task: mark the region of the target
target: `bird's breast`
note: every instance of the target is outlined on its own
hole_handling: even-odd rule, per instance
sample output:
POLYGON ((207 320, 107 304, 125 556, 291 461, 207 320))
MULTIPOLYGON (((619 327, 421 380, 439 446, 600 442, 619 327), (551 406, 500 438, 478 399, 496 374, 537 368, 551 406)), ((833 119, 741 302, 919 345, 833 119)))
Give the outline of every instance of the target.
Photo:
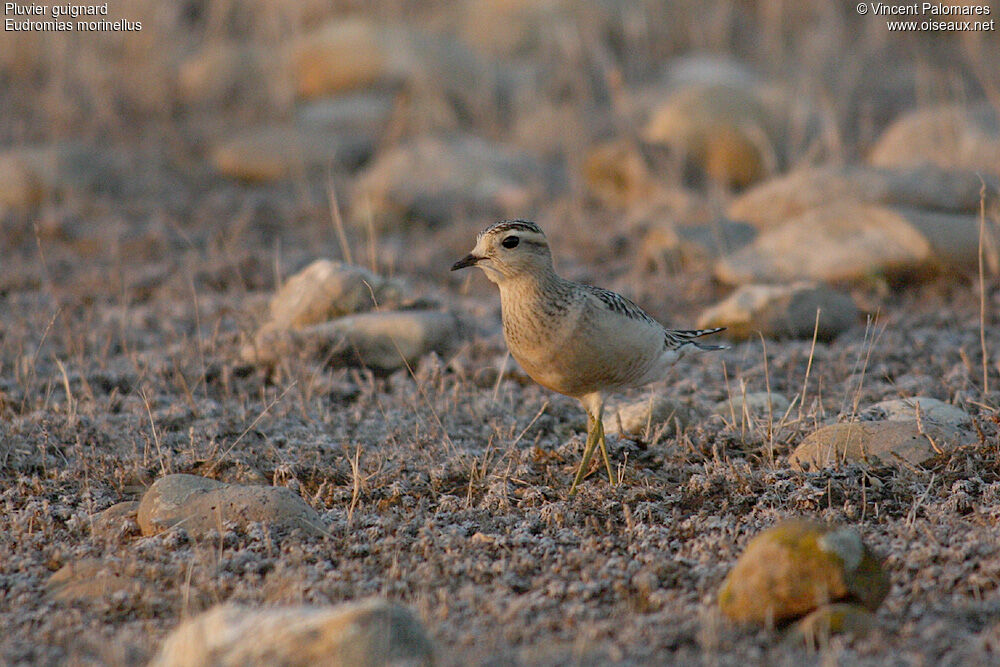
POLYGON ((570 302, 538 299, 524 294, 517 296, 507 295, 502 300, 503 328, 505 339, 512 355, 528 375, 541 385, 558 392, 571 395, 574 388, 568 380, 574 362, 573 343, 578 334, 579 309, 570 302))

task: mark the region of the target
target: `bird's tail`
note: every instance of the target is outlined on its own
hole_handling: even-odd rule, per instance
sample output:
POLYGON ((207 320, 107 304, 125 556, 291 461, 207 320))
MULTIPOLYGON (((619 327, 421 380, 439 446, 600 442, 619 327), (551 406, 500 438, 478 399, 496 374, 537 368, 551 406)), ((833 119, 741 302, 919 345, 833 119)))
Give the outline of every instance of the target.
POLYGON ((702 350, 721 350, 728 349, 728 345, 712 345, 695 341, 694 339, 704 336, 717 333, 725 330, 725 326, 716 328, 693 330, 666 330, 667 341, 670 347, 679 348, 686 345, 691 345, 702 350))

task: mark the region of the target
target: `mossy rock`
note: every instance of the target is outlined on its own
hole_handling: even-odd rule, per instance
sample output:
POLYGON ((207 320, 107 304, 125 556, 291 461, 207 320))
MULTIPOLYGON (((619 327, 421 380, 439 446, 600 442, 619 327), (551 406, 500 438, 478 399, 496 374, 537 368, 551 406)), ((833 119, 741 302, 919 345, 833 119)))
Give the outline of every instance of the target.
POLYGON ((878 559, 863 543, 857 532, 849 528, 833 528, 819 523, 803 520, 791 520, 773 527, 754 538, 727 577, 719 593, 719 603, 722 613, 737 622, 771 625, 797 618, 825 604, 840 601, 853 601, 872 611, 876 609, 889 591, 889 580, 878 559))
POLYGON ((947 425, 909 420, 843 423, 833 424, 821 428, 805 438, 789 457, 790 466, 799 470, 814 470, 849 462, 860 462, 890 464, 899 464, 902 460, 913 465, 925 465, 940 454, 973 443, 971 434, 947 425))
POLYGON ((826 645, 833 635, 849 635, 856 638, 864 637, 878 625, 874 613, 859 605, 848 603, 835 603, 820 607, 796 623, 790 630, 785 640, 791 643, 803 643, 812 648, 820 648, 826 645))

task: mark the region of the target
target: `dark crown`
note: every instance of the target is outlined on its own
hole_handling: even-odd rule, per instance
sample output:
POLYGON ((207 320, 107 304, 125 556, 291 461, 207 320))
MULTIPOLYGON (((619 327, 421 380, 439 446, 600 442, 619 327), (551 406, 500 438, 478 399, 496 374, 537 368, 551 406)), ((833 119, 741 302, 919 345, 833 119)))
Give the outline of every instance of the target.
POLYGON ((544 235, 541 229, 533 222, 522 220, 504 220, 494 224, 482 231, 479 235, 481 237, 488 234, 495 234, 510 231, 526 231, 544 235))

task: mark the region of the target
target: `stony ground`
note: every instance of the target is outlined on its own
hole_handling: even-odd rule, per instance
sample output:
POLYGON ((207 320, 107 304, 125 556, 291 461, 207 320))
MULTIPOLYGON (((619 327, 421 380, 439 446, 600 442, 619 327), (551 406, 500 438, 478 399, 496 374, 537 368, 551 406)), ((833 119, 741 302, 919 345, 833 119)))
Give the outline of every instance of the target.
MULTIPOLYGON (((988 271, 984 279, 988 390, 983 383, 979 280, 974 266, 916 280, 873 278, 843 286, 868 315, 832 341, 750 339, 720 353, 686 356, 664 382, 620 399, 667 393, 710 413, 716 403, 745 389, 800 397, 789 414, 750 420, 708 416, 675 435, 660 428, 641 440, 608 438, 622 483, 612 489, 598 467, 572 500, 566 494, 582 449, 585 420, 580 406, 510 372, 499 327, 499 299, 483 276, 448 273, 490 216, 470 214, 379 229, 349 223, 345 239, 357 261, 405 281, 416 299, 457 312, 468 326, 455 350, 387 375, 293 357, 269 369, 244 362, 242 354, 279 282, 318 257, 344 258, 327 186, 351 181, 341 172, 243 185, 217 174, 197 151, 204 117, 193 112, 115 135, 110 143, 132 155, 126 189, 75 188, 27 209, 5 208, 0 230, 0 662, 12 664, 144 664, 180 620, 225 600, 259 606, 301 602, 327 604, 377 595, 408 605, 426 625, 442 664, 797 664, 808 661, 854 664, 987 664, 1000 654, 1000 385, 996 360, 1000 283, 988 271), (781 631, 734 628, 719 615, 715 599, 720 583, 753 534, 794 515, 855 526, 884 561, 893 585, 877 616, 881 627, 865 639, 834 638, 816 654, 782 641, 781 631), (322 515, 329 535, 318 537, 225 526, 203 540, 178 530, 142 538, 133 524, 98 531, 91 517, 115 503, 137 499, 155 478, 177 472, 287 486, 322 515), (974 443, 938 457, 926 467, 852 464, 818 472, 795 472, 786 461, 792 449, 820 424, 849 419, 879 400, 914 395, 940 398, 973 415, 974 443), (52 572, 88 557, 117 561, 134 587, 59 601, 45 585, 52 572), (170 160, 145 169, 143 155, 160 150, 169 143, 170 160)), ((623 219, 573 187, 540 210, 564 274, 627 293, 667 325, 686 326, 730 290, 711 279, 708 264, 676 271, 638 265, 639 242, 623 219)))
MULTIPOLYGON (((583 415, 576 403, 533 385, 480 372, 501 365, 504 352, 495 315, 480 324, 495 334, 475 337, 452 359, 425 358, 414 370, 380 377, 359 369, 330 370, 293 360, 270 376, 239 361, 240 334, 250 328, 246 301, 271 280, 265 252, 260 253, 255 274, 187 249, 174 272, 154 262, 140 268, 176 276, 146 298, 127 285, 93 292, 95 265, 106 260, 111 284, 127 282, 113 257, 71 263, 72 241, 47 241, 26 245, 5 257, 2 411, 3 537, 3 654, 6 662, 142 662, 181 617, 224 600, 256 604, 327 603, 381 594, 416 608, 440 647, 443 664, 513 660, 534 664, 688 661, 800 660, 770 632, 738 632, 719 619, 713 603, 718 585, 749 537, 783 517, 802 515, 855 525, 886 561, 894 586, 879 614, 883 632, 849 646, 834 642, 826 651, 843 661, 986 661, 998 649, 1000 558, 997 393, 981 396, 977 305, 972 284, 948 279, 881 295, 867 293, 882 313, 870 330, 859 324, 830 344, 817 343, 807 384, 810 341, 765 341, 744 342, 721 354, 686 357, 660 390, 709 407, 744 381, 749 389, 806 395, 806 408, 779 425, 710 418, 678 436, 610 443, 624 483, 611 489, 597 471, 574 500, 565 495, 582 446, 583 415), (180 531, 142 539, 131 533, 95 536, 88 517, 116 502, 138 498, 145 485, 166 472, 204 473, 216 462, 215 477, 248 469, 301 493, 328 521, 329 538, 273 537, 262 531, 225 530, 214 539, 193 542, 180 531), (815 473, 791 472, 783 459, 816 423, 878 400, 914 393, 959 403, 975 416, 982 441, 921 469, 853 467, 815 473), (60 566, 87 557, 120 559, 142 586, 138 592, 58 604, 46 596, 45 581, 60 566)), ((436 299, 457 291, 440 265, 440 286, 427 294, 436 299)), ((470 287, 495 305, 488 285, 470 287)), ((222 234, 202 226, 187 234, 222 234)), ((675 284, 667 293, 684 300, 675 284)))

